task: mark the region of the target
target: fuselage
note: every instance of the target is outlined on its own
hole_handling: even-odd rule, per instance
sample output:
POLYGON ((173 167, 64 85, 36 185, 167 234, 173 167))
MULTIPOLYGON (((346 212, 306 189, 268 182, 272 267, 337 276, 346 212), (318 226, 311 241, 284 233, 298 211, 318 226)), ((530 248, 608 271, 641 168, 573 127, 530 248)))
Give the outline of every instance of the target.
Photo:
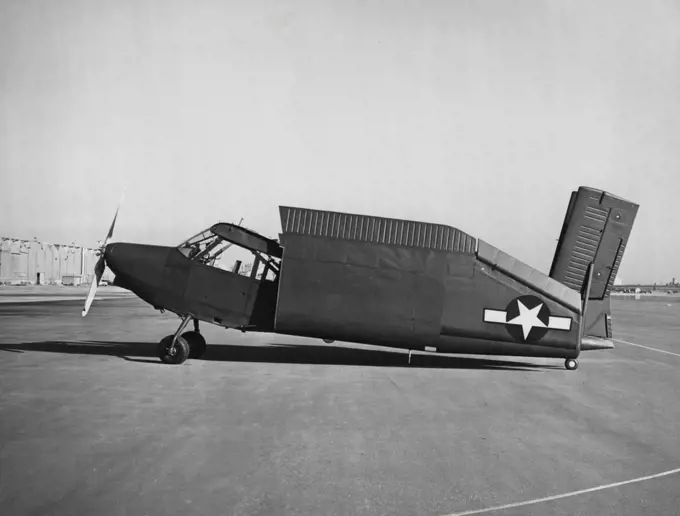
POLYGON ((343 243, 291 237, 284 239, 286 245, 280 274, 274 280, 258 279, 254 272, 248 276, 224 270, 190 259, 173 247, 125 243, 110 244, 104 251, 108 266, 115 274, 115 284, 129 290, 154 307, 228 328, 278 333, 407 349, 434 349, 439 352, 454 353, 574 358, 579 355, 579 332, 581 316, 576 296, 563 295, 559 288, 549 297, 484 260, 475 249, 464 253, 418 249, 402 249, 387 245, 353 245, 351 254, 341 249, 343 243), (519 319, 517 299, 524 299, 525 308, 535 314, 519 319), (547 328, 553 317, 569 322, 560 331, 547 328), (495 322, 485 321, 486 312, 495 314, 495 322), (507 320, 497 320, 503 312, 507 320))

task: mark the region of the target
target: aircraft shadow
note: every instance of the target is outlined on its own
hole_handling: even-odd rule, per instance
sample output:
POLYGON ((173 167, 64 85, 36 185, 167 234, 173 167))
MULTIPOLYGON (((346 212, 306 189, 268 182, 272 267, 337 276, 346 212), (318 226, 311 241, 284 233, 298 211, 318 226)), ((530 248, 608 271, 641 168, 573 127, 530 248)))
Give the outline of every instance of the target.
MULTIPOLYGON (((397 351, 375 350, 329 345, 304 345, 271 343, 263 346, 250 346, 223 344, 209 346, 202 360, 209 361, 335 365, 383 367, 401 367, 455 369, 473 369, 531 371, 559 368, 560 366, 532 364, 527 362, 503 360, 492 358, 472 358, 453 355, 413 353, 409 365, 406 353, 397 351)), ((157 343, 138 342, 71 341, 41 341, 13 345, 0 343, 0 351, 16 352, 33 351, 67 354, 79 354, 116 356, 128 361, 163 365, 156 355, 157 343)))

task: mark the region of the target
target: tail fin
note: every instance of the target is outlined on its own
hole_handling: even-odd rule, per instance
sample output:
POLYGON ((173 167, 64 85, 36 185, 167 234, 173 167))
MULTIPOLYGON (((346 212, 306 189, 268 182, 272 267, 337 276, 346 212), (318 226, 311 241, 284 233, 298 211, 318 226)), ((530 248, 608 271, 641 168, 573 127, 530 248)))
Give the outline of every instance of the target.
POLYGON ((584 335, 608 339, 612 338, 610 295, 637 213, 639 205, 597 189, 580 187, 578 191, 572 193, 550 272, 550 277, 581 293, 582 297, 587 296, 583 331, 584 335), (592 280, 588 286, 589 266, 592 262, 592 280))

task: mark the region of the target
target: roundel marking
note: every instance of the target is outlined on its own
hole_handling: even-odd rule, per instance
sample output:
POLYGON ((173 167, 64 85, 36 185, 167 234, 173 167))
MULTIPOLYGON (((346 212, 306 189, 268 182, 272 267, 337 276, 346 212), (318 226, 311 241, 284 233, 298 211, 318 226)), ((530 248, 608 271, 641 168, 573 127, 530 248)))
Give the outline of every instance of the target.
POLYGON ((540 298, 532 295, 525 295, 514 299, 508 304, 505 310, 484 309, 484 322, 503 324, 508 332, 515 341, 526 343, 536 342, 543 338, 549 330, 570 331, 572 319, 568 317, 552 317, 550 310, 540 298))

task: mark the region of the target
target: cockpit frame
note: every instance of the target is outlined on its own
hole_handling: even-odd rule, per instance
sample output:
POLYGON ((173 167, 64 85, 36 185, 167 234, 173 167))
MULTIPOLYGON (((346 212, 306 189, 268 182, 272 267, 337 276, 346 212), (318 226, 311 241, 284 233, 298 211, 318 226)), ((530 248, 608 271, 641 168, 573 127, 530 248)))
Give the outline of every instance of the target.
MULTIPOLYGON (((254 255, 254 261, 249 275, 255 279, 269 279, 269 272, 272 272, 272 280, 278 279, 283 249, 276 240, 270 239, 242 226, 230 223, 218 222, 209 228, 197 233, 177 246, 177 248, 184 256, 190 260, 213 266, 218 258, 233 245, 249 251, 254 255), (264 267, 260 273, 260 266, 264 267)), ((241 262, 237 261, 231 272, 240 273, 241 262)))

